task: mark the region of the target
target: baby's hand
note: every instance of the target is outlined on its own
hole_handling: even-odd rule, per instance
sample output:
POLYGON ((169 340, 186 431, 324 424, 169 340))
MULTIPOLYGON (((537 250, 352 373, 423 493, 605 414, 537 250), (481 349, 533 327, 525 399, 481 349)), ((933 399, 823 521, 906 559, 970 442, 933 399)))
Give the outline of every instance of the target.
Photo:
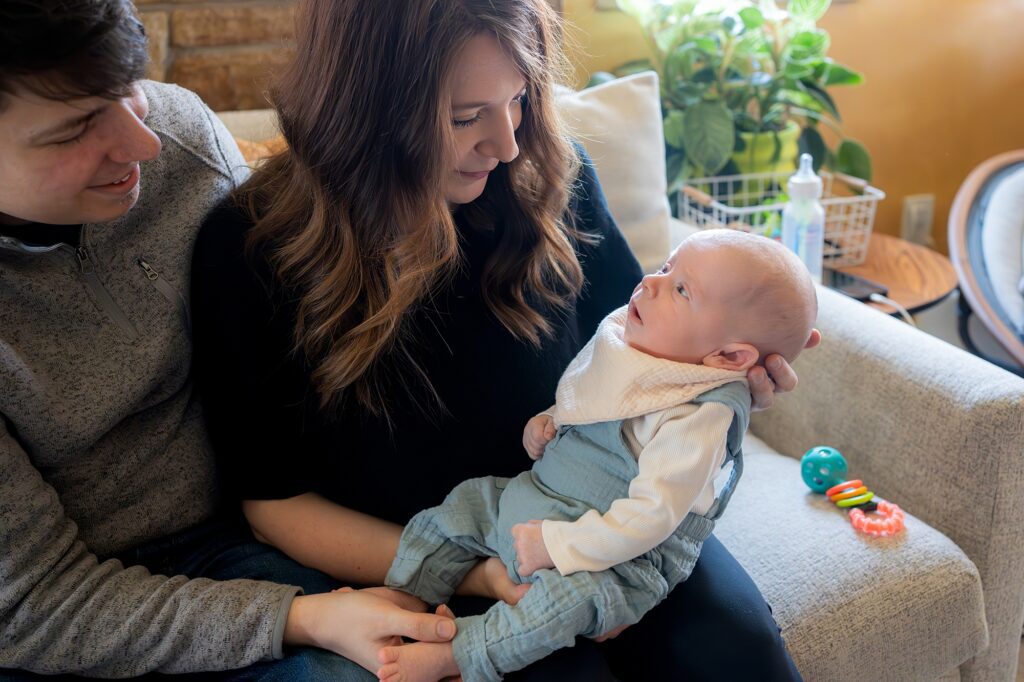
POLYGON ((539 414, 529 420, 524 430, 523 439, 523 444, 531 459, 538 460, 543 454, 546 444, 554 438, 556 431, 552 417, 547 414, 539 414))
POLYGON ((523 576, 528 576, 543 568, 554 568, 554 564, 544 543, 541 526, 542 521, 532 520, 527 523, 514 525, 511 530, 514 540, 514 545, 518 567, 518 573, 523 576))

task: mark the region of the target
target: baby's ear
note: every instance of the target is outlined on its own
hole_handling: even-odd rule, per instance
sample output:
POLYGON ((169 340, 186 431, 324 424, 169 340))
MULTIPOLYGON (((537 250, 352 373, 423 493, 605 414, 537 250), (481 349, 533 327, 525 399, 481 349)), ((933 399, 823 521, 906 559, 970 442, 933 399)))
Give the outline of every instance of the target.
POLYGON ((759 357, 759 353, 753 345, 745 343, 730 343, 703 358, 702 364, 714 368, 738 371, 745 371, 754 365, 759 357))

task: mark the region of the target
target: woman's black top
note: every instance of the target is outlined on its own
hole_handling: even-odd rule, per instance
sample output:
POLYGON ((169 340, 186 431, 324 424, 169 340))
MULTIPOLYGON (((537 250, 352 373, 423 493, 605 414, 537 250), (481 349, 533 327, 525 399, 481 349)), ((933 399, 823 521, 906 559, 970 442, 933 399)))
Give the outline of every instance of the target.
POLYGON ((196 373, 212 439, 227 489, 241 499, 280 499, 314 491, 342 505, 403 525, 417 511, 440 503, 456 483, 483 475, 513 476, 532 465, 521 443, 526 420, 552 405, 559 376, 608 312, 626 303, 642 272, 611 216, 594 172, 586 159, 569 207, 579 229, 601 237, 597 244, 576 247, 587 284, 571 312, 547 316, 557 331, 538 349, 513 337, 487 308, 481 294, 481 269, 497 240, 497 230, 479 231, 456 216, 465 265, 439 293, 414 311, 408 348, 433 383, 446 412, 430 415, 412 406, 403 382, 416 386, 416 375, 400 376, 387 388, 396 401, 391 410, 392 427, 348 399, 332 412, 320 408, 305 361, 292 352, 295 306, 283 288, 274 284, 265 258, 246 259, 242 250, 251 222, 229 203, 222 204, 205 220, 195 251, 192 294, 196 373))

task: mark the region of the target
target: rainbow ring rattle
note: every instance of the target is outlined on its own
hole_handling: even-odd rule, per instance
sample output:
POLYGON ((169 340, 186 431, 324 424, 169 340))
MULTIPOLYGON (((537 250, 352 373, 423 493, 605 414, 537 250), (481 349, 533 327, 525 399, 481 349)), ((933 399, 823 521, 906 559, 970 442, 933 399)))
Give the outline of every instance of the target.
POLYGON ((847 463, 838 450, 825 446, 819 446, 807 451, 801 460, 801 475, 806 484, 816 493, 823 493, 840 508, 849 509, 850 522, 857 531, 877 537, 893 536, 905 529, 905 515, 898 505, 878 498, 863 483, 860 479, 844 480, 847 472, 847 463))
POLYGON ((874 493, 868 490, 858 478, 835 485, 825 492, 829 499, 841 508, 849 508, 849 519, 854 528, 869 535, 884 537, 894 535, 905 528, 905 514, 899 506, 881 499, 875 500, 874 493), (871 511, 878 515, 868 516, 871 511))

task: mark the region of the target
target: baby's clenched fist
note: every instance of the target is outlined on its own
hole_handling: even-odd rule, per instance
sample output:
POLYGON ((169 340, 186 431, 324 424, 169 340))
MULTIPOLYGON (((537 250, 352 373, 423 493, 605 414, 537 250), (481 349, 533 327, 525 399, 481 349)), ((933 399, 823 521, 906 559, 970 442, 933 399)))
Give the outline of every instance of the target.
POLYGON ((535 460, 541 457, 547 444, 555 437, 556 431, 553 419, 549 414, 539 414, 529 420, 524 430, 523 439, 523 444, 530 457, 535 460))
POLYGON ((538 520, 532 520, 526 523, 514 524, 511 530, 518 568, 519 575, 526 576, 531 575, 538 570, 546 568, 554 568, 554 563, 545 545, 542 532, 542 522, 538 520))

